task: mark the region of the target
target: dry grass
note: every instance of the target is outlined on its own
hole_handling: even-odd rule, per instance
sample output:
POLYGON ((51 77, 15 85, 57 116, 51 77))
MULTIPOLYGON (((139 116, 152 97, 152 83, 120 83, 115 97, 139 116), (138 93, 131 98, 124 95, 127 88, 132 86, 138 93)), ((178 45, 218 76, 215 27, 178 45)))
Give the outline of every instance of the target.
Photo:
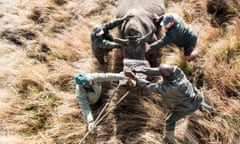
MULTIPOLYGON (((115 17, 117 0, 105 0, 100 2, 96 0, 68 0, 53 0, 31 1, 19 0, 15 1, 3 0, 0 3, 0 23, 1 27, 0 34, 0 82, 0 99, 1 117, 0 143, 12 143, 16 144, 35 143, 61 144, 66 143, 78 143, 85 134, 85 125, 75 95, 75 85, 73 79, 74 74, 78 72, 90 72, 103 71, 92 55, 89 35, 94 25, 106 22, 115 17)), ((202 57, 192 62, 182 62, 182 51, 170 44, 164 48, 162 62, 180 65, 185 71, 190 80, 200 88, 205 96, 207 102, 214 106, 217 110, 216 116, 212 117, 206 113, 197 112, 177 123, 176 133, 177 139, 183 143, 197 143, 201 144, 210 143, 230 144, 239 142, 240 115, 240 76, 239 72, 240 58, 240 24, 239 15, 240 3, 235 0, 226 1, 222 0, 206 0, 202 1, 190 0, 167 0, 168 12, 176 12, 199 33, 199 38, 197 48, 201 50, 202 57)), ((87 144, 100 143, 118 144, 127 143, 148 143, 157 144, 161 143, 164 131, 164 120, 168 112, 167 108, 160 96, 150 93, 144 94, 141 90, 135 89, 100 123, 95 132, 86 139, 87 144)), ((121 88, 115 96, 114 104, 118 98, 126 92, 127 88, 121 88)), ((119 67, 119 61, 111 60, 109 70, 119 67)), ((114 87, 108 86, 104 94, 108 100, 114 87)), ((99 112, 104 104, 94 112, 95 117, 99 112)), ((117 35, 114 29, 113 34, 117 35)))

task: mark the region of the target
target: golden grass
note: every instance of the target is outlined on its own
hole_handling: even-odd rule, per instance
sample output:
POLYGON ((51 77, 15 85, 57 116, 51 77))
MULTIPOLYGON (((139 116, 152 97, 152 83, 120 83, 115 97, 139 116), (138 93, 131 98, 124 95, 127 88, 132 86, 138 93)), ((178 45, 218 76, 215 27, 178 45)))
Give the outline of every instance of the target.
MULTIPOLYGON (((75 84, 73 78, 74 74, 80 72, 92 72, 101 71, 91 52, 90 39, 90 32, 94 25, 108 21, 115 17, 117 0, 107 0, 100 2, 93 0, 76 1, 54 0, 34 1, 28 2, 23 0, 15 1, 3 0, 1 9, 0 54, 0 82, 0 99, 1 117, 0 143, 47 143, 51 144, 58 143, 78 143, 85 134, 85 124, 75 96, 75 84), (20 41, 22 45, 18 45, 16 40, 20 41), (30 39, 31 33, 35 36, 30 39)), ((222 143, 226 144, 237 143, 239 139, 240 80, 239 68, 240 62, 240 22, 237 16, 227 19, 221 16, 221 20, 226 20, 224 27, 215 27, 214 22, 216 17, 207 12, 209 1, 182 0, 184 1, 168 1, 168 7, 167 12, 176 12, 199 33, 199 39, 197 47, 202 53, 202 57, 195 61, 187 63, 182 61, 182 52, 174 46, 166 46, 164 52, 164 58, 162 62, 185 66, 190 80, 201 79, 200 87, 208 103, 215 107, 217 113, 214 118, 205 113, 197 112, 177 123, 176 138, 184 143, 222 143)), ((169 111, 159 95, 144 95, 137 90, 128 95, 124 100, 98 127, 95 134, 91 135, 87 138, 87 143, 130 143, 131 142, 161 144, 164 131, 164 119, 169 111)), ((239 9, 239 5, 233 0, 226 3, 231 10, 239 9)), ((117 57, 113 56, 109 70, 118 65, 119 61, 113 61, 117 57)), ((127 90, 123 87, 117 96, 120 96, 127 90)), ((100 108, 93 113, 97 116, 100 108)), ((117 35, 114 29, 113 34, 117 35)), ((107 96, 112 95, 107 92, 107 96)))

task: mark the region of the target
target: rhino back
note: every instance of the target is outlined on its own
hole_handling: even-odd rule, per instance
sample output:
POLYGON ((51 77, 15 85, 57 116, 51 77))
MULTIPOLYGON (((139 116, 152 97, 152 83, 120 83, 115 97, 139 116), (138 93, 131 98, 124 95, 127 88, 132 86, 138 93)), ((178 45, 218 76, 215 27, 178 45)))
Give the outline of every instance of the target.
POLYGON ((131 11, 136 11, 140 10, 138 14, 142 14, 142 13, 144 9, 147 13, 148 11, 147 15, 152 16, 155 12, 158 15, 162 15, 164 13, 165 9, 165 4, 164 0, 119 0, 118 3, 117 17, 121 17, 123 16, 127 13, 131 11))
POLYGON ((122 17, 127 14, 130 13, 134 15, 136 15, 126 23, 123 23, 119 28, 121 35, 121 37, 123 37, 127 35, 132 35, 130 34, 129 33, 129 29, 134 29, 142 36, 154 29, 156 26, 153 21, 153 15, 155 14, 160 15, 164 14, 165 10, 165 7, 164 0, 119 0, 117 12, 117 17, 122 17))

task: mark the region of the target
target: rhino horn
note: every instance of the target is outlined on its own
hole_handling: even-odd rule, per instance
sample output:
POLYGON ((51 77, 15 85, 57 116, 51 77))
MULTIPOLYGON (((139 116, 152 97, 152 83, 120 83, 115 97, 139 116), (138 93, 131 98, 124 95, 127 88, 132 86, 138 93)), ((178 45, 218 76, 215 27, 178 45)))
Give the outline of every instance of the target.
POLYGON ((118 43, 119 45, 123 46, 127 45, 127 44, 129 40, 128 39, 114 38, 114 42, 118 43))
POLYGON ((151 31, 145 35, 140 38, 137 39, 137 41, 141 42, 139 43, 144 43, 151 40, 153 36, 154 32, 154 30, 151 31))

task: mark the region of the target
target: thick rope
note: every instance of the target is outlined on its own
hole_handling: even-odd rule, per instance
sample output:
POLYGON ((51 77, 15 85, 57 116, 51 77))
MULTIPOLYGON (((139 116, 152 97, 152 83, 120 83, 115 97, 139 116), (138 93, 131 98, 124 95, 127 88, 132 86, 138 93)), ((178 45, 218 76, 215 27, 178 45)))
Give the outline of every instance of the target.
MULTIPOLYGON (((105 110, 109 105, 109 103, 111 102, 114 95, 120 87, 121 85, 120 83, 115 89, 111 96, 111 97, 110 102, 109 102, 105 104, 105 105, 101 111, 98 115, 94 122, 95 126, 96 127, 103 119, 104 118, 111 112, 113 108, 117 105, 129 94, 130 90, 129 90, 118 100, 116 104, 111 106, 107 112, 103 115, 103 113, 105 110)), ((84 136, 80 141, 79 144, 82 144, 83 142, 92 131, 94 128, 88 131, 87 132, 84 136)))
POLYGON ((101 111, 98 115, 94 122, 94 123, 97 122, 100 117, 107 107, 111 101, 114 95, 120 87, 121 86, 119 83, 117 87, 116 87, 111 95, 111 97, 110 102, 107 102, 101 111))
POLYGON ((96 120, 96 125, 98 125, 102 120, 104 118, 113 110, 114 107, 115 109, 115 105, 116 106, 129 94, 130 90, 128 90, 117 102, 116 104, 111 106, 107 112, 97 121, 96 120))

